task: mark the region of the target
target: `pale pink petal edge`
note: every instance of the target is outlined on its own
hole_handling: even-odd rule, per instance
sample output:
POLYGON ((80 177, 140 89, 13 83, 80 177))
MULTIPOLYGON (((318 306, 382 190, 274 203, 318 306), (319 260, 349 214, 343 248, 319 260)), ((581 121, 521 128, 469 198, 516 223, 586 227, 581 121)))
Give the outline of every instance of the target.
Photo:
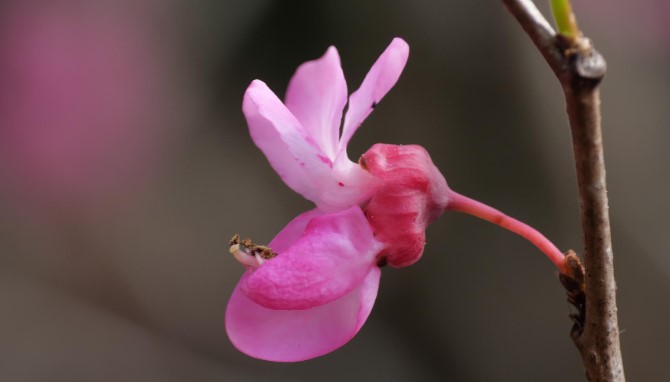
POLYGON ((302 235, 310 220, 326 213, 316 208, 303 213, 302 213, 289 222, 270 242, 268 245, 274 252, 281 253, 285 251, 302 235))

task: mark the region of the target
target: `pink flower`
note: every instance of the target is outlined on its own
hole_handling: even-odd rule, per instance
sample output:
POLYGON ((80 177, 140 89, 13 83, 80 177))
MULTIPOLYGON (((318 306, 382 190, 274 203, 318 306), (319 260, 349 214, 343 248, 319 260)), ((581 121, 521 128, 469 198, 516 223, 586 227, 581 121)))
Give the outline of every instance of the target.
POLYGON ((231 243, 231 253, 247 268, 229 302, 226 313, 226 328, 232 343, 241 351, 255 358, 285 362, 306 360, 325 354, 342 346, 356 334, 370 314, 378 290, 381 264, 399 267, 411 265, 421 257, 424 249, 426 227, 447 209, 470 213, 520 234, 542 249, 561 269, 563 256, 558 249, 534 229, 487 206, 452 191, 424 148, 414 145, 403 146, 376 144, 361 157, 359 165, 347 158, 346 146, 355 131, 376 105, 397 81, 407 60, 409 48, 403 40, 396 38, 375 63, 358 90, 350 96, 341 136, 339 132, 347 91, 337 51, 332 46, 322 58, 303 64, 291 80, 284 103, 260 80, 253 81, 245 93, 243 108, 252 138, 287 185, 316 204, 317 208, 300 215, 292 221, 265 248, 235 237, 231 243))
POLYGON ((347 102, 347 89, 337 50, 331 46, 322 58, 308 62, 299 67, 289 85, 284 103, 260 80, 253 81, 245 94, 243 108, 252 138, 287 185, 316 204, 317 208, 298 216, 268 244, 279 255, 266 260, 243 245, 233 245, 231 251, 248 267, 227 305, 226 326, 230 339, 239 350, 253 357, 276 361, 299 361, 325 354, 340 347, 355 335, 368 317, 376 296, 381 272, 377 265, 384 244, 374 238, 373 229, 361 208, 383 184, 383 180, 347 158, 346 146, 356 130, 377 104, 397 81, 408 59, 409 47, 403 40, 395 38, 368 73, 359 89, 350 96, 341 137, 339 133, 343 110, 347 102))

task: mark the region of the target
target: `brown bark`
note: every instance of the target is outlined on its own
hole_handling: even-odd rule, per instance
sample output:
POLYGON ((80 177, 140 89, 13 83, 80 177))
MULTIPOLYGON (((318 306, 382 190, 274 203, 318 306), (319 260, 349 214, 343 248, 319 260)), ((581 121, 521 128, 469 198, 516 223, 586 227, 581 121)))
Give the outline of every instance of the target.
MULTIPOLYGON (((581 354, 588 381, 625 381, 620 348, 612 248, 602 139, 599 86, 606 69, 605 61, 585 37, 567 38, 557 34, 530 0, 502 0, 508 9, 526 32, 555 73, 564 91, 566 106, 572 133, 572 139, 576 168, 584 246, 583 254, 585 274, 582 284, 580 276, 562 276, 562 281, 568 290, 570 300, 581 312, 573 316, 576 322, 571 334, 581 354)), ((578 273, 581 267, 577 262, 574 268, 578 273)))

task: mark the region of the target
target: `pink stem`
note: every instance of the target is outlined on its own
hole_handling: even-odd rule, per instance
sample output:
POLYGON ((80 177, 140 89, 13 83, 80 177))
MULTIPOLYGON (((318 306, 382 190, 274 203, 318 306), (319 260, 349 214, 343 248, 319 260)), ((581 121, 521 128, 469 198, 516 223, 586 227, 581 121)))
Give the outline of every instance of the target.
POLYGON ((530 226, 503 213, 485 204, 470 198, 451 191, 447 209, 467 213, 502 227, 521 236, 531 242, 543 252, 558 268, 561 273, 566 273, 565 256, 554 244, 538 231, 530 226))

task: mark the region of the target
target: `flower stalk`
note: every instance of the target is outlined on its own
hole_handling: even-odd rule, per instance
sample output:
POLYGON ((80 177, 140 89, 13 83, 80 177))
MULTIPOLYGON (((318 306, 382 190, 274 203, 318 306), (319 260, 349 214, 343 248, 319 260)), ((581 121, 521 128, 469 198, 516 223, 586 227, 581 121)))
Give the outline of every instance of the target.
POLYGON ((466 213, 490 222, 519 235, 532 243, 546 255, 559 270, 563 274, 567 274, 565 256, 554 244, 536 229, 516 219, 509 216, 498 210, 483 203, 452 191, 447 209, 466 213))

